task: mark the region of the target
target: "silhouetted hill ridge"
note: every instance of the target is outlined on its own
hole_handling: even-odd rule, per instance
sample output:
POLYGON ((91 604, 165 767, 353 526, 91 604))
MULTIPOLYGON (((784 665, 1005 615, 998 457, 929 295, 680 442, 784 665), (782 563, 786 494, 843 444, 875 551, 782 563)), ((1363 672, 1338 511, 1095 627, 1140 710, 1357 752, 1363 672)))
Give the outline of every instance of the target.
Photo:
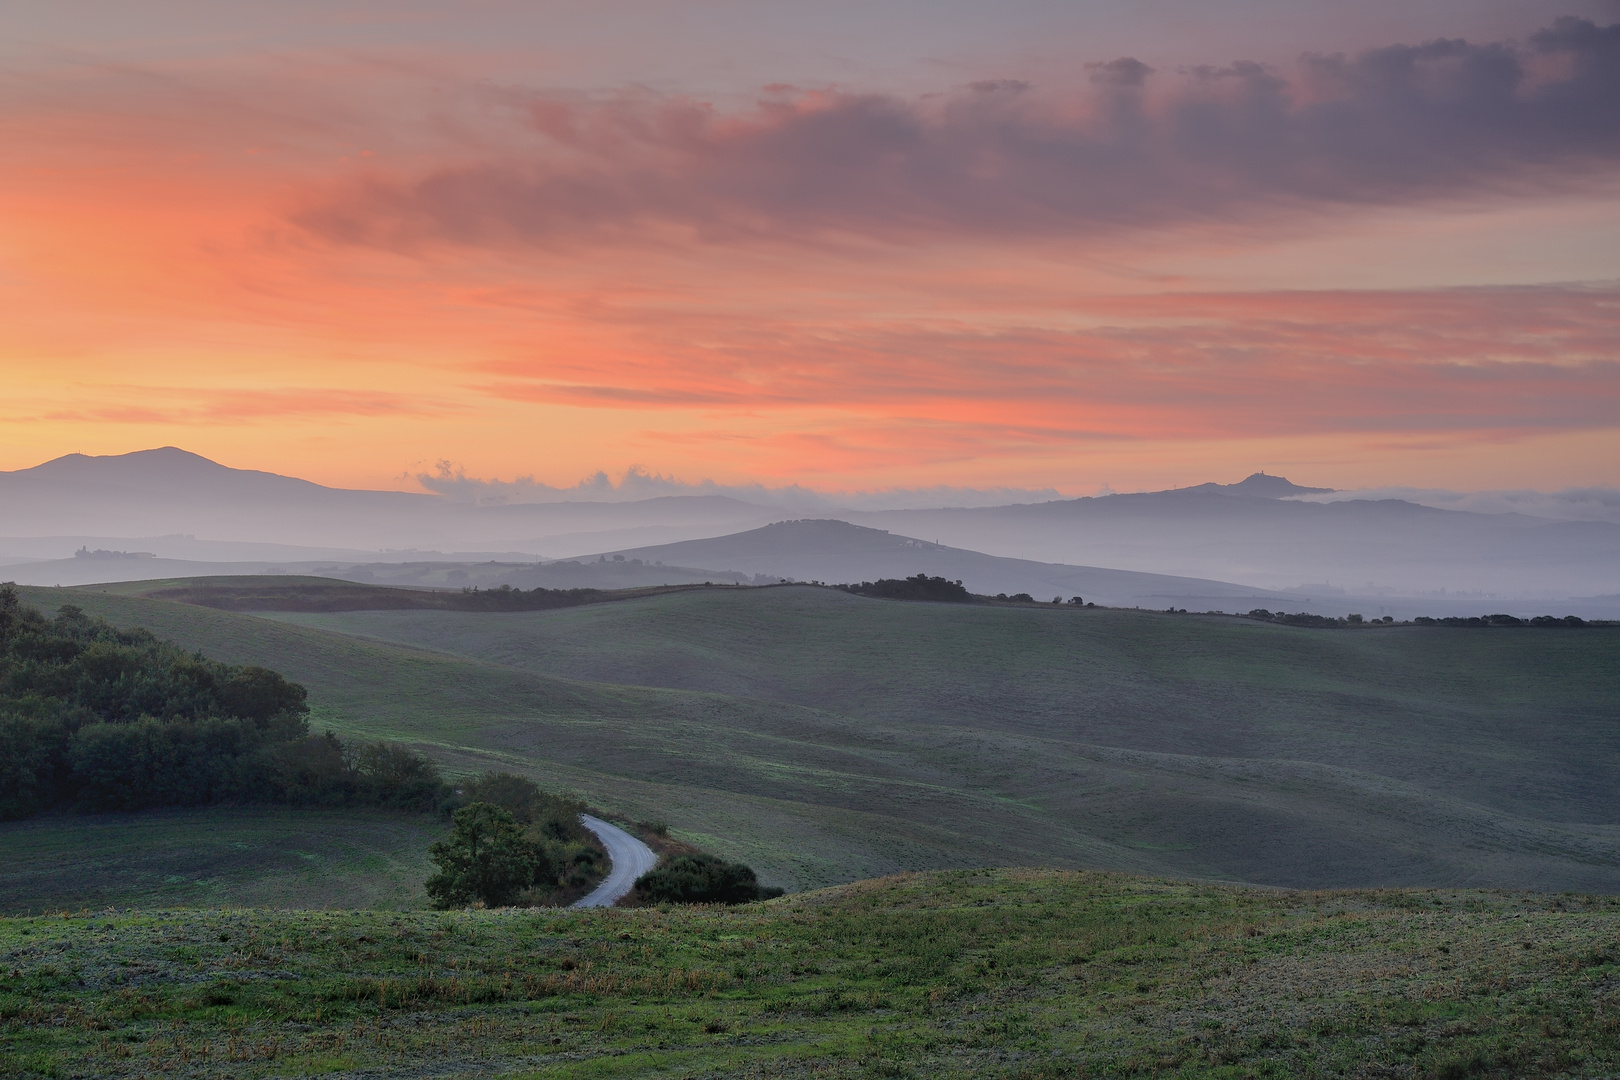
POLYGON ((1336 490, 1331 488, 1307 487, 1295 484, 1283 477, 1257 472, 1236 483, 1230 484, 1208 483, 1180 489, 1171 489, 1156 494, 1173 494, 1177 492, 1216 492, 1234 496, 1274 499, 1279 499, 1308 494, 1330 494, 1336 490))
POLYGON ((4 531, 11 536, 132 535, 192 534, 206 539, 370 549, 470 550, 489 546, 555 557, 576 555, 609 544, 720 534, 757 525, 778 517, 780 512, 723 495, 663 496, 623 502, 573 501, 482 505, 424 492, 336 488, 265 471, 233 468, 174 446, 117 455, 70 454, 26 469, 0 473, 0 506, 5 509, 4 531))
POLYGON ((1151 607, 1223 605, 1233 611, 1287 599, 1279 594, 1221 581, 1078 565, 1054 564, 989 555, 834 519, 799 519, 782 521, 736 534, 612 552, 608 556, 719 569, 805 581, 844 583, 912 576, 919 573, 962 581, 971 592, 986 594, 1030 592, 1043 600, 1078 595, 1111 605, 1151 607))

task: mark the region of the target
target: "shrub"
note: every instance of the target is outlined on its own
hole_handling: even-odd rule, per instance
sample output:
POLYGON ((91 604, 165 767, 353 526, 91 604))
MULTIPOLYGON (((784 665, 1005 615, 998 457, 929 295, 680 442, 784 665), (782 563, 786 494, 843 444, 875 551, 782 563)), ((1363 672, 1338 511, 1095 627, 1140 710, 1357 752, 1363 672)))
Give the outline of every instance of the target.
POLYGON ((535 806, 543 796, 538 786, 526 778, 509 773, 490 771, 463 783, 460 792, 469 802, 482 802, 501 807, 511 813, 517 822, 525 824, 532 820, 535 806))
POLYGON ((355 754, 355 766, 360 778, 359 788, 363 802, 373 805, 424 812, 435 810, 450 793, 436 765, 425 757, 399 744, 379 741, 362 747, 355 754))
POLYGON ((637 900, 643 903, 739 904, 782 895, 783 889, 759 886, 755 872, 745 864, 728 862, 706 853, 677 856, 637 880, 633 890, 637 900))
POLYGON ((464 783, 461 789, 462 797, 471 802, 483 802, 502 807, 512 814, 517 823, 527 827, 538 838, 560 843, 589 843, 589 837, 578 818, 586 808, 584 803, 545 792, 530 780, 513 774, 490 771, 464 783))
POLYGON ((351 761, 348 748, 332 733, 328 732, 321 736, 311 736, 287 742, 276 748, 272 756, 272 766, 276 774, 276 781, 286 802, 306 805, 337 806, 357 801, 359 794, 358 777, 351 761))

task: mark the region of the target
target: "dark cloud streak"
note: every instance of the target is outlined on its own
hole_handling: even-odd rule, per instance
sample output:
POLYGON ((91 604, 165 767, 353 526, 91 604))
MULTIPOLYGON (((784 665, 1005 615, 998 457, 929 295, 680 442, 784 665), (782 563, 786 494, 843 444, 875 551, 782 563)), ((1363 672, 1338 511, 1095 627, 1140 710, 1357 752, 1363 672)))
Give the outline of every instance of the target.
POLYGON ((671 229, 712 239, 852 233, 884 237, 1078 235, 1203 220, 1244 221, 1283 211, 1413 203, 1490 191, 1564 189, 1613 174, 1620 161, 1620 28, 1566 17, 1522 42, 1475 44, 1453 39, 1373 50, 1356 56, 1310 55, 1290 74, 1248 63, 1165 75, 1129 58, 1089 66, 1090 91, 1067 98, 1033 92, 1016 80, 978 81, 957 94, 911 100, 878 94, 774 92, 749 112, 729 114, 686 98, 637 93, 603 100, 523 96, 508 149, 491 146, 410 176, 379 173, 312 198, 295 216, 301 225, 333 241, 383 245, 597 242, 671 229))

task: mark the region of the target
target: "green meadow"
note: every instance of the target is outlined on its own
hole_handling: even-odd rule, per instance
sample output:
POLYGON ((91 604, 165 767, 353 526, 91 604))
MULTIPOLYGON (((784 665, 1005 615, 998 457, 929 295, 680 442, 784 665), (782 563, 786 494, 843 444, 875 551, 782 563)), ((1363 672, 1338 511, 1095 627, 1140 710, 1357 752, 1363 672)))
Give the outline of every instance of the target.
POLYGON ((0 827, 0 1075, 26 1077, 1127 1077, 1598 1077, 1620 1072, 1620 791, 1620 631, 1416 627, 1309 630, 1229 618, 1113 610, 884 602, 815 587, 692 590, 549 611, 230 612, 142 596, 131 586, 22 592, 48 612, 67 602, 230 663, 263 663, 308 686, 313 723, 350 738, 407 740, 459 775, 494 767, 519 772, 626 820, 664 820, 675 838, 750 864, 792 896, 737 908, 426 910, 427 845, 447 827, 438 817, 365 810, 224 807, 106 815, 50 814, 0 827))
POLYGON ((127 908, 237 907, 426 908, 422 882, 431 871, 426 848, 446 830, 443 822, 431 817, 364 809, 329 810, 277 807, 215 807, 122 814, 57 814, 1 825, 0 913, 127 908))
POLYGON ((435 611, 242 614, 141 597, 129 586, 22 592, 48 611, 68 601, 122 625, 139 624, 226 662, 267 664, 309 687, 313 724, 353 737, 406 739, 456 771, 510 768, 628 819, 664 819, 680 839, 756 866, 764 882, 799 891, 909 870, 1001 866, 1105 868, 1159 876, 1292 887, 1463 886, 1620 891, 1620 631, 1382 627, 1317 631, 1228 618, 1113 610, 906 603, 867 599, 823 588, 703 589, 553 611, 502 613, 435 611))
POLYGON ((1084 1076, 1325 1077, 1612 1076, 1620 1066, 1620 911, 1614 899, 1455 891, 1305 892, 1227 888, 1085 872, 979 870, 896 876, 734 909, 455 912, 161 911, 0 920, 0 1049, 8 1075, 50 1077, 408 1076, 413 1077, 1020 1077, 1084 1076))

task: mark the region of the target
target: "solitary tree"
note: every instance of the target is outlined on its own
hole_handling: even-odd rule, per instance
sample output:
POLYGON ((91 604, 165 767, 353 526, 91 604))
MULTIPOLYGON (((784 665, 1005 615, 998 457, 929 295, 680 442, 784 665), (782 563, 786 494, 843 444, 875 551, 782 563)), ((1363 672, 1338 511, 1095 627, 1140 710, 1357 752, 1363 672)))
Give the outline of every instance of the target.
POLYGON ((451 836, 430 846, 430 857, 439 869, 424 885, 437 908, 462 907, 476 900, 490 907, 507 906, 540 877, 555 876, 546 853, 527 839, 509 811, 487 803, 473 803, 455 812, 451 836))

